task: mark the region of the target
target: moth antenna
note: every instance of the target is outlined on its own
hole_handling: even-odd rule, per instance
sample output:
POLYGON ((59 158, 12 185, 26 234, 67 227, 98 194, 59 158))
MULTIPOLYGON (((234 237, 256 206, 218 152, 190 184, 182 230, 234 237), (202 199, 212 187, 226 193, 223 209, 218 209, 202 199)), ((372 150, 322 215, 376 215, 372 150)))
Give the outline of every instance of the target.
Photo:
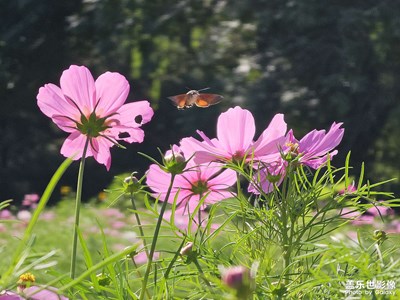
POLYGON ((208 87, 198 90, 198 92, 210 89, 210 87, 208 87))

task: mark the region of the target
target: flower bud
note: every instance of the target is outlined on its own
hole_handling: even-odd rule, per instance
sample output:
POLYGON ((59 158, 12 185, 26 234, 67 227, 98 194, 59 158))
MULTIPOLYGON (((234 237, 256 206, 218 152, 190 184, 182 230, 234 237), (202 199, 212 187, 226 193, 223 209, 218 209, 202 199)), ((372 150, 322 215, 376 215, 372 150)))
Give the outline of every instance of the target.
POLYGON ((254 287, 254 278, 252 277, 249 269, 243 266, 236 266, 223 270, 222 275, 222 282, 230 288, 235 290, 238 299, 248 299, 251 294, 254 287))
POLYGON ((123 186, 126 193, 133 194, 141 190, 142 186, 139 180, 134 176, 135 172, 130 175, 124 179, 123 186))
POLYGON ((180 253, 183 256, 189 256, 193 251, 193 244, 192 242, 188 242, 185 246, 181 248, 180 253))
POLYGON ((110 278, 107 274, 101 273, 96 275, 98 282, 100 286, 107 286, 111 283, 111 279, 110 278))
POLYGON ((377 241, 378 245, 380 245, 387 239, 387 235, 385 231, 381 230, 375 230, 373 236, 373 238, 377 241))
POLYGON ((183 173, 184 169, 186 168, 187 162, 182 152, 177 145, 173 145, 172 149, 167 151, 163 159, 165 170, 170 173, 175 175, 183 173))

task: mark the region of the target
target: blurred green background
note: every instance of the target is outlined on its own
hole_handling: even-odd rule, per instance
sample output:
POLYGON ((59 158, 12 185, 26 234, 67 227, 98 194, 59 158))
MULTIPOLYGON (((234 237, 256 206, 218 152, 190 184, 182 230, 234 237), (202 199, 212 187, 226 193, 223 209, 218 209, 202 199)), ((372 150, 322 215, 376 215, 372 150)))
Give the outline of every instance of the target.
MULTIPOLYGON (((276 112, 285 112, 287 122, 299 138, 312 129, 327 129, 333 121, 344 122, 345 136, 333 165, 341 166, 348 151, 352 149, 352 165, 357 169, 364 160, 368 179, 377 180, 399 176, 400 138, 400 1, 342 0, 325 1, 311 0, 288 1, 278 0, 231 1, 227 0, 93 0, 0 0, 0 200, 12 198, 18 202, 26 192, 41 194, 51 175, 64 158, 58 153, 66 134, 54 126, 48 118, 41 114, 36 104, 36 97, 39 87, 49 82, 58 84, 61 73, 72 64, 85 65, 91 70, 95 78, 107 70, 120 72, 127 77, 131 85, 129 101, 148 99, 156 112, 152 122, 144 126, 145 143, 128 145, 126 150, 114 149, 110 173, 90 159, 87 164, 84 192, 86 197, 93 196, 107 186, 114 176, 122 172, 138 171, 143 174, 150 162, 137 154, 138 150, 157 157, 157 146, 164 150, 185 136, 194 135, 197 128, 214 137, 218 113, 236 105, 249 109, 255 117, 259 134, 276 112), (210 86, 210 92, 224 95, 224 101, 218 105, 205 109, 194 108, 178 112, 165 97, 210 86)), ((75 186, 78 163, 74 163, 60 184, 75 186)), ((395 181, 389 188, 399 193, 399 185, 395 181)))

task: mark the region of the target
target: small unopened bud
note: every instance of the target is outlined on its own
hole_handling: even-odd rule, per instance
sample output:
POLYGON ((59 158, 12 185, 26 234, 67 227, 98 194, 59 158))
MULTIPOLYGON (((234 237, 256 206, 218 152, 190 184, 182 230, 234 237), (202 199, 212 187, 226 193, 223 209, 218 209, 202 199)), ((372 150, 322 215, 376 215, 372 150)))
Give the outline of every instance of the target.
POLYGON ((236 295, 238 299, 248 299, 251 294, 254 287, 254 278, 252 277, 249 269, 243 266, 236 266, 224 270, 222 274, 222 282, 229 287, 236 291, 236 295))
POLYGON ((110 278, 107 274, 101 273, 96 275, 98 282, 100 286, 107 286, 111 283, 111 279, 110 278))
POLYGON ((185 162, 185 159, 182 153, 179 152, 177 153, 172 152, 174 151, 168 150, 164 157, 165 161, 170 162, 174 161, 174 162, 178 163, 182 163, 185 162))
POLYGON ((139 180, 134 176, 135 172, 131 174, 132 175, 125 178, 123 183, 124 189, 126 193, 133 194, 141 190, 142 185, 141 184, 139 180))
POLYGON ((180 254, 183 256, 189 256, 193 251, 193 244, 194 243, 190 242, 188 243, 180 250, 180 254))
POLYGON ((187 162, 183 154, 179 148, 178 146, 174 145, 171 150, 168 150, 165 155, 163 159, 164 165, 166 171, 172 174, 179 174, 183 173, 184 169, 186 168, 187 162))
POLYGON ((387 235, 385 231, 381 230, 375 230, 373 236, 373 237, 377 242, 380 246, 387 238, 387 235))

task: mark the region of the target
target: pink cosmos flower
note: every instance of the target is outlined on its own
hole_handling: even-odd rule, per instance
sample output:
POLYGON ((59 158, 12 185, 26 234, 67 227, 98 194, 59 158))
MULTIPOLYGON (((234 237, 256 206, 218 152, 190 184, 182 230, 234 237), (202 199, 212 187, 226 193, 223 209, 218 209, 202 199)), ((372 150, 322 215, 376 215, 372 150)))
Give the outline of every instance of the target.
POLYGON ((153 115, 153 111, 150 106, 148 100, 125 104, 130 88, 127 80, 120 73, 107 72, 98 77, 95 82, 90 72, 86 67, 73 65, 68 69, 64 71, 60 79, 60 87, 53 84, 47 84, 40 88, 37 97, 39 108, 46 116, 50 117, 57 126, 70 134, 61 148, 61 154, 67 157, 72 157, 76 160, 81 158, 85 143, 89 139, 90 143, 85 157, 92 156, 109 170, 111 163, 110 148, 115 145, 121 140, 130 143, 136 142, 141 143, 144 138, 144 133, 140 126, 150 121, 153 115))
POLYGON ((268 164, 262 164, 262 167, 255 171, 255 175, 253 177, 254 182, 250 183, 249 188, 248 186, 248 191, 254 194, 261 194, 260 188, 263 192, 268 193, 272 192, 275 186, 279 186, 282 182, 286 174, 287 161, 280 158, 276 161, 268 164))
POLYGON ((276 114, 269 125, 255 142, 253 140, 255 133, 255 122, 253 116, 249 111, 236 106, 221 114, 218 119, 217 126, 217 138, 209 139, 202 131, 196 131, 203 140, 202 142, 191 137, 185 138, 181 141, 181 147, 192 150, 192 153, 196 153, 194 160, 197 163, 203 163, 213 161, 233 161, 242 160, 245 156, 247 161, 253 159, 267 161, 274 161, 279 155, 279 147, 283 144, 287 127, 282 114, 276 114))
MULTIPOLYGON (((201 206, 203 210, 208 204, 212 204, 222 200, 233 196, 234 195, 227 189, 236 182, 236 173, 228 169, 224 171, 218 163, 211 163, 207 166, 201 165, 196 165, 191 161, 189 161, 186 169, 182 174, 176 175, 168 202, 172 204, 176 196, 177 209, 176 212, 184 214, 193 212, 199 203, 202 197, 206 196, 205 200, 201 206)), ((156 164, 152 164, 147 172, 147 184, 154 192, 154 197, 159 197, 160 200, 165 200, 171 178, 171 174, 164 171, 156 164)))
MULTIPOLYGON (((282 149, 285 156, 289 156, 297 159, 299 163, 310 167, 316 169, 325 164, 328 158, 327 154, 329 153, 330 158, 337 154, 337 150, 330 152, 332 150, 340 143, 344 133, 344 129, 340 128, 343 123, 333 123, 327 134, 324 130, 313 130, 305 136, 299 141, 294 137, 292 129, 287 133, 287 142, 284 148, 282 149)), ((254 183, 250 185, 248 191, 256 194, 260 194, 259 187, 266 193, 270 193, 274 187, 273 180, 278 186, 282 182, 286 174, 286 168, 289 163, 280 157, 268 163, 261 163, 262 168, 259 168, 254 177, 254 183)), ((348 187, 347 192, 350 192, 350 188, 352 189, 356 187, 348 187)))
POLYGON ((292 129, 288 132, 289 142, 287 145, 290 152, 298 157, 298 161, 302 164, 310 167, 316 169, 325 164, 328 158, 327 155, 329 152, 330 158, 337 154, 337 150, 332 151, 342 140, 344 133, 344 129, 339 127, 343 124, 334 122, 327 133, 323 130, 313 130, 306 135, 299 141, 294 137, 292 129))
POLYGON ((0 293, 0 300, 22 300, 26 299, 35 300, 68 300, 68 298, 64 296, 57 294, 57 289, 53 287, 48 287, 44 288, 37 286, 33 286, 26 288, 19 294, 11 291, 7 291, 3 293, 0 293))

